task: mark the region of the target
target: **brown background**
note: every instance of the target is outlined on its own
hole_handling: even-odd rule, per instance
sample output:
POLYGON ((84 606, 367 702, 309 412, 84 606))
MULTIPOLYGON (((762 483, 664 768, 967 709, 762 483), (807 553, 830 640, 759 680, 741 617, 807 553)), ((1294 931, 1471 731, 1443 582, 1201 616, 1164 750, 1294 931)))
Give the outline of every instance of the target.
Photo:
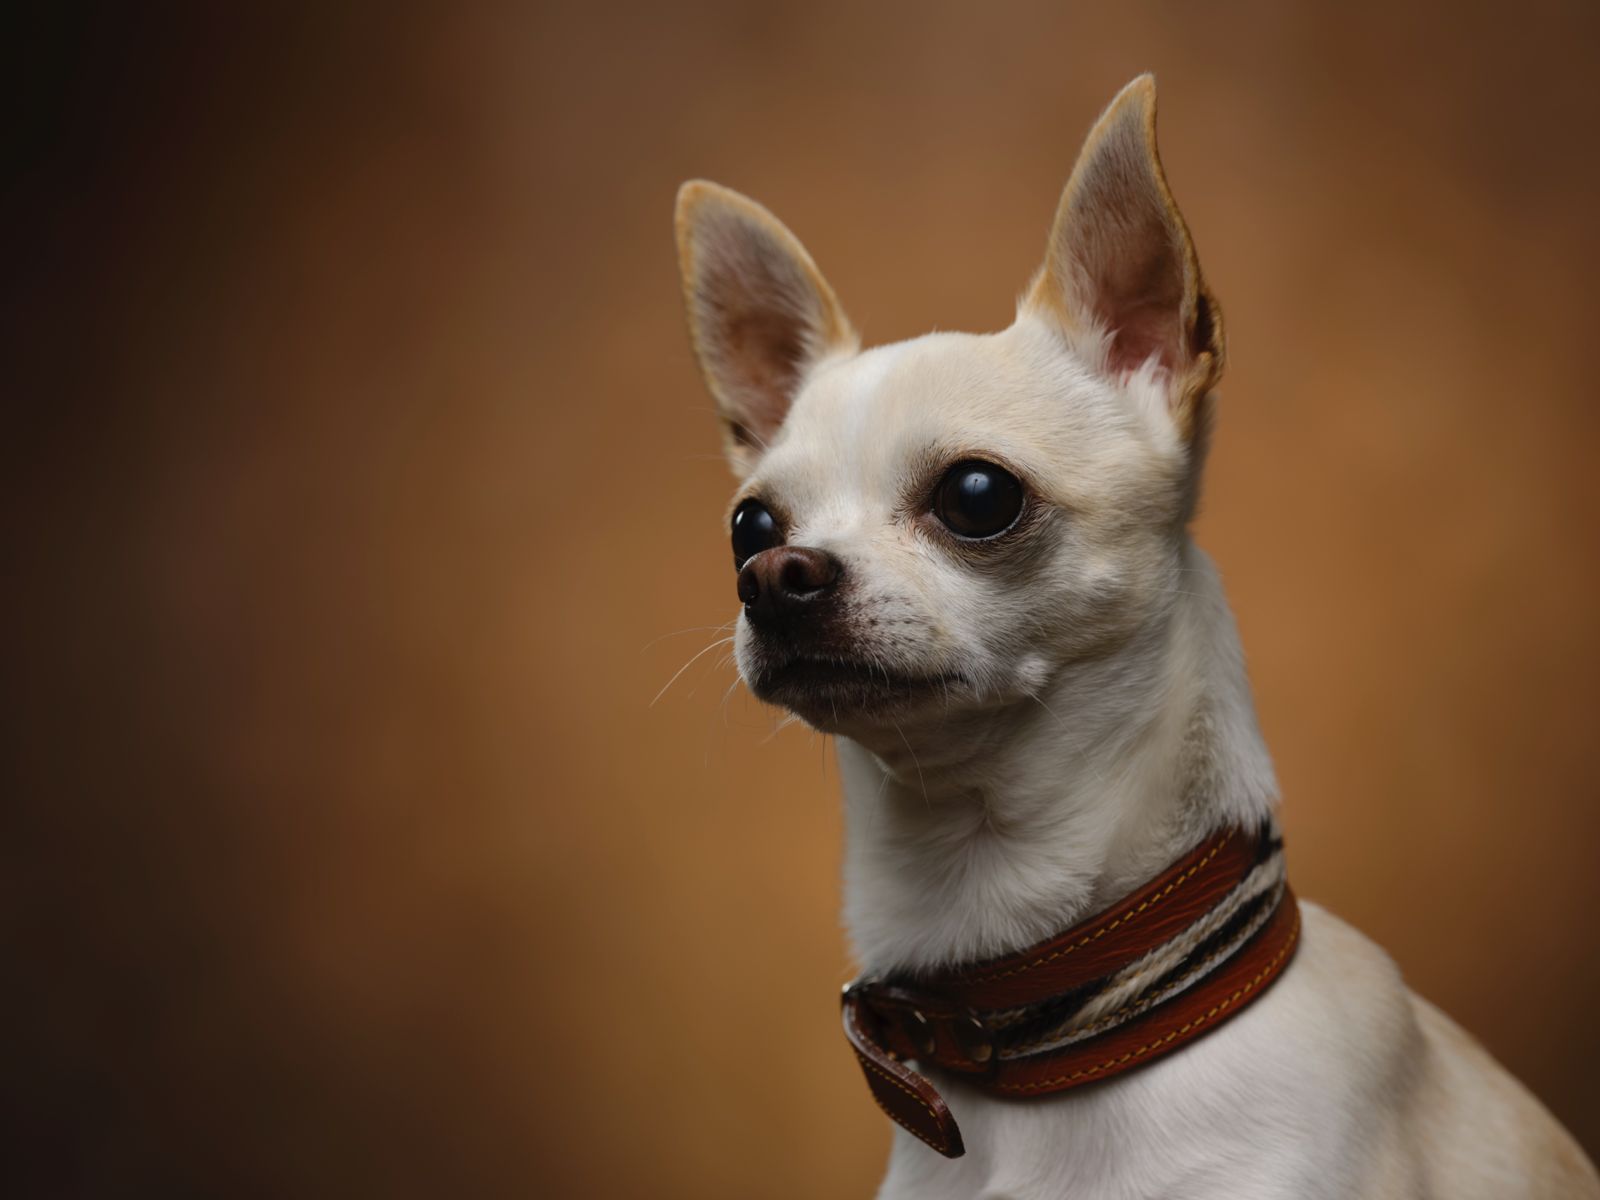
POLYGON ((1232 358, 1200 535, 1225 570, 1283 784, 1297 887, 1361 925, 1600 1152, 1595 774, 1597 249, 1600 11, 1590 4, 1301 4, 710 4, 307 11, 266 17, 102 16, 71 27, 34 20, 12 43, 4 298, 7 649, 0 927, 6 940, 8 1164, 36 1195, 866 1196, 888 1139, 836 1031, 835 989, 850 969, 836 922, 839 822, 830 748, 749 702, 714 650, 650 700, 735 608, 721 511, 729 486, 682 330, 668 216, 678 181, 704 174, 763 198, 805 238, 870 341, 1007 322, 1084 130, 1115 89, 1142 68, 1160 75, 1165 163, 1229 318, 1232 358))

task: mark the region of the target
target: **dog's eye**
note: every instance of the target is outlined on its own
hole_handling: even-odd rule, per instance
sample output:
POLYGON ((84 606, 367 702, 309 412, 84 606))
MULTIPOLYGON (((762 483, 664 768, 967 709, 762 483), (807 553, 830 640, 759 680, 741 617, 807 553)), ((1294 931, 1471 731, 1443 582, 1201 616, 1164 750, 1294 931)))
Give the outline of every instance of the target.
POLYGON ((1003 532, 1015 522, 1022 509, 1024 496, 1022 485, 1013 475, 994 464, 977 460, 969 460, 957 464, 948 471, 938 486, 934 499, 934 511, 941 521, 957 535, 970 539, 987 538, 1003 532))
POLYGON ((741 568, 747 560, 762 551, 781 544, 783 536, 773 515, 763 504, 752 498, 742 502, 734 512, 731 525, 732 545, 736 570, 741 568))

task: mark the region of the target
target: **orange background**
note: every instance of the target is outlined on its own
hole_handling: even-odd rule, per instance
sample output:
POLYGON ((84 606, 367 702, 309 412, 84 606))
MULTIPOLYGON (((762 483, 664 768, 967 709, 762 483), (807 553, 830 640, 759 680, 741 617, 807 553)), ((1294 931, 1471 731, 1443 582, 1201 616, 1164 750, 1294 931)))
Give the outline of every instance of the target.
POLYGON ((714 650, 650 700, 736 610, 722 511, 730 485, 682 329, 669 211, 680 179, 707 175, 763 199, 805 239, 869 341, 1007 323, 1084 131, 1118 86, 1146 67, 1159 73, 1165 164, 1229 319, 1231 359, 1199 535, 1225 571, 1282 781, 1296 887, 1362 926, 1600 1153, 1594 693, 1600 667, 1596 376, 1600 11, 1589 5, 1256 4, 575 5, 189 18, 124 15, 25 33, 5 294, 8 667, 0 922, 9 947, 6 1099, 32 1195, 867 1196, 889 1139, 836 1030, 836 988, 851 970, 836 921, 840 823, 830 747, 750 702, 714 650))

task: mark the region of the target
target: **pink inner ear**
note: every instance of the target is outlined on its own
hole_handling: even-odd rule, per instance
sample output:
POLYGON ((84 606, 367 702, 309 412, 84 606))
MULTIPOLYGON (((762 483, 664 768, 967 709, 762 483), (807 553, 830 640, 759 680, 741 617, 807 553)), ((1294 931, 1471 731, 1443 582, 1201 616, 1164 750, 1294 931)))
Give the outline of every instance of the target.
POLYGON ((1135 371, 1153 357, 1163 369, 1176 370, 1186 361, 1188 348, 1183 345, 1181 318, 1183 299, 1182 262, 1162 213, 1152 210, 1118 231, 1120 236, 1103 248, 1104 258, 1097 271, 1094 306, 1096 314, 1113 336, 1108 351, 1108 366, 1119 373, 1135 371))
POLYGON ((1181 365, 1179 359, 1180 331, 1176 314, 1167 305, 1151 303, 1126 309, 1117 316, 1108 353, 1108 366, 1118 373, 1136 371, 1153 357, 1161 368, 1172 371, 1181 365))
POLYGON ((784 420, 808 358, 812 355, 821 319, 820 304, 809 279, 787 251, 764 229, 731 215, 708 221, 700 236, 701 259, 695 301, 700 307, 700 336, 708 367, 720 381, 724 417, 735 440, 743 445, 765 448, 784 420))
POLYGON ((765 445, 783 422, 798 381, 807 350, 802 331, 790 315, 771 309, 751 309, 730 317, 723 331, 723 352, 730 380, 742 403, 742 421, 733 422, 734 436, 746 444, 765 445))

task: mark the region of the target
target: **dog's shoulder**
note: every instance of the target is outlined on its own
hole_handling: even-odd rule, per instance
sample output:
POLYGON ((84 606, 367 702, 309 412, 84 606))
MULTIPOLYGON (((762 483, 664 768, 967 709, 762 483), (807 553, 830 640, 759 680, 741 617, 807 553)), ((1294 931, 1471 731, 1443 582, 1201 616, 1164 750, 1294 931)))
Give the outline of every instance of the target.
POLYGON ((1371 938, 1314 902, 1301 901, 1302 933, 1296 960, 1272 995, 1301 1033, 1295 1040, 1315 1039, 1342 1053, 1382 1054, 1386 1057, 1416 1050, 1422 1036, 1413 999, 1396 962, 1371 938))
POLYGON ((1409 989, 1393 959, 1370 938, 1314 903, 1302 903, 1303 941, 1296 963, 1260 1006, 1264 1027, 1251 1030, 1248 1012, 1237 1021, 1246 1044, 1234 1049, 1270 1064, 1254 1078, 1317 1094, 1319 1108, 1353 1129, 1364 1127, 1374 1179, 1363 1194, 1386 1194, 1391 1182, 1406 1196, 1423 1184, 1432 1194, 1458 1196, 1600 1197, 1600 1181, 1571 1137, 1532 1094, 1444 1013, 1409 989))

